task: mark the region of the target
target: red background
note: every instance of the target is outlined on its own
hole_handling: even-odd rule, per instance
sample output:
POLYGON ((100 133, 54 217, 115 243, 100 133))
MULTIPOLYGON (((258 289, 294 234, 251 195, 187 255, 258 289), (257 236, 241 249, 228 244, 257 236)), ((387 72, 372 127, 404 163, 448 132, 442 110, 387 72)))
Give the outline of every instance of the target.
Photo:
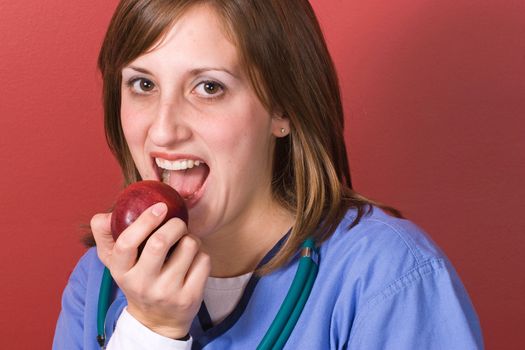
MULTIPOLYGON (((525 3, 521 0, 450 0, 432 1, 398 0, 369 1, 319 0, 312 2, 320 18, 340 76, 347 119, 346 130, 355 188, 364 194, 397 207, 427 231, 449 255, 462 278, 478 311, 488 349, 509 349, 525 342, 525 258, 525 217, 523 210, 525 163, 525 3)), ((121 181, 118 168, 105 146, 100 103, 100 81, 96 67, 96 53, 117 0, 24 0, 14 1, 0 0, 0 158, 3 166, 0 181, 0 225, 4 247, 0 254, 1 273, 0 294, 0 339, 12 349, 49 349, 60 306, 60 294, 74 265, 84 249, 78 241, 82 235, 81 225, 88 223, 92 215, 107 208, 118 191, 121 181)))

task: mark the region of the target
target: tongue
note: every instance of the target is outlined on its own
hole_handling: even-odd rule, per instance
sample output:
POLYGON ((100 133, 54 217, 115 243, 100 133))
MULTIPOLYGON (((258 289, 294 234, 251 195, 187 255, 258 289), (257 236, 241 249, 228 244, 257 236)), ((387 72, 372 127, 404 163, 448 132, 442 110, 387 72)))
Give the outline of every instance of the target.
POLYGON ((190 198, 194 193, 200 189, 204 182, 209 172, 209 168, 204 164, 198 166, 190 169, 185 170, 173 171, 169 171, 169 185, 179 192, 182 197, 186 199, 190 198))

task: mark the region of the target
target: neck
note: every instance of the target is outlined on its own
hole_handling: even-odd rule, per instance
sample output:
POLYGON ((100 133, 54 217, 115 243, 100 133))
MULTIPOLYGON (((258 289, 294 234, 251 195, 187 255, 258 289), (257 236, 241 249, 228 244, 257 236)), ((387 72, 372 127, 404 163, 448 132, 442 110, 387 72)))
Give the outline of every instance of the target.
POLYGON ((260 211, 250 219, 240 223, 236 224, 236 227, 229 227, 206 238, 203 242, 202 250, 210 256, 212 265, 211 276, 216 277, 229 277, 238 276, 255 270, 262 259, 288 231, 293 224, 294 218, 292 214, 278 205, 274 205, 266 210, 260 211))

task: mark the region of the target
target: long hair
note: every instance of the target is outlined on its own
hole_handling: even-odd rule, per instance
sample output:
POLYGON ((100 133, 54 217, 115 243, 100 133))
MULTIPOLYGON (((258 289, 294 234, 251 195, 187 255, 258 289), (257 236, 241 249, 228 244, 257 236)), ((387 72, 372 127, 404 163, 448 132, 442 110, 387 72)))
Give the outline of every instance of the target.
POLYGON ((389 209, 395 215, 401 215, 396 210, 376 203, 353 191, 343 132, 344 118, 337 76, 320 27, 312 8, 307 0, 121 0, 112 19, 99 55, 98 63, 103 79, 103 97, 106 139, 111 150, 121 166, 126 185, 140 179, 124 137, 120 122, 121 70, 127 64, 154 47, 163 37, 178 18, 191 6, 206 4, 213 7, 223 23, 223 29, 236 45, 243 66, 259 99, 268 110, 278 109, 290 120, 291 132, 287 137, 277 139, 273 160, 272 179, 272 193, 275 199, 295 216, 295 223, 287 240, 277 255, 258 272, 267 273, 285 264, 296 252, 303 240, 310 236, 319 244, 329 237, 350 207, 358 213, 350 226, 355 226, 374 204, 389 209))

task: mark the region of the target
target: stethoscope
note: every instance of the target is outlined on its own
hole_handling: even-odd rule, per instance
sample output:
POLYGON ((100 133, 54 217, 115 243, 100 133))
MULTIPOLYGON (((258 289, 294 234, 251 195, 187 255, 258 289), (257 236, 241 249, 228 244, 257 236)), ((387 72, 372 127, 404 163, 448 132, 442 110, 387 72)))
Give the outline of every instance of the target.
MULTIPOLYGON (((289 290, 273 321, 257 348, 257 350, 279 350, 283 348, 294 328, 304 308, 314 284, 317 275, 319 263, 319 257, 316 250, 314 240, 310 238, 303 242, 301 249, 301 255, 296 273, 289 290), (313 259, 316 258, 317 262, 313 259)), ((101 348, 105 349, 105 321, 110 301, 112 281, 111 275, 108 269, 104 268, 99 295, 97 315, 97 341, 101 348)))

